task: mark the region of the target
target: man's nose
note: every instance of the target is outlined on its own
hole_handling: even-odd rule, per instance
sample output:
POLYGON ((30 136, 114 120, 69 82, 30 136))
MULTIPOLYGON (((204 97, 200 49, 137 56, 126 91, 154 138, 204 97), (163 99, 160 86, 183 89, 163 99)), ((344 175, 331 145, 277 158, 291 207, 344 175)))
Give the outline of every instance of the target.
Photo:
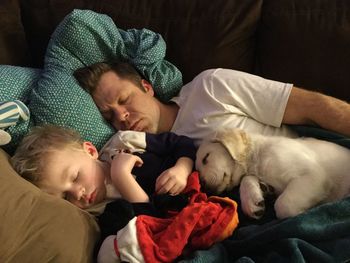
POLYGON ((129 113, 127 109, 125 108, 127 107, 116 105, 118 106, 113 106, 112 110, 113 112, 113 114, 117 121, 121 122, 125 122, 129 116, 129 113))

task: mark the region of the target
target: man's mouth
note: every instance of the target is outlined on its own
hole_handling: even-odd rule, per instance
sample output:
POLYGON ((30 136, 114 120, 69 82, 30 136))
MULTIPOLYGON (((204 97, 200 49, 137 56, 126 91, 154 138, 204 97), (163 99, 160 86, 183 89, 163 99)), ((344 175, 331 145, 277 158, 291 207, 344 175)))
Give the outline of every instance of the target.
POLYGON ((130 127, 130 130, 137 131, 141 131, 142 129, 142 127, 140 127, 140 120, 135 121, 130 127))

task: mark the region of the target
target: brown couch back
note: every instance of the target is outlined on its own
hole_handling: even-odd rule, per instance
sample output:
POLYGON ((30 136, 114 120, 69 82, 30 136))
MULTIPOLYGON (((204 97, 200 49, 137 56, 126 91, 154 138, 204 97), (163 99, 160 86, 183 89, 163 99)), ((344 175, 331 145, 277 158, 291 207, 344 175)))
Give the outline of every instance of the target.
POLYGON ((103 0, 55 0, 51 1, 41 0, 5 0, 0 2, 0 64, 27 65, 42 68, 45 51, 51 34, 62 18, 75 8, 90 9, 110 15, 120 29, 137 28, 148 28, 162 34, 167 44, 167 59, 180 68, 184 75, 184 82, 188 82, 203 69, 219 67, 231 68, 255 73, 264 77, 293 83, 306 88, 320 91, 349 101, 348 83, 350 83, 350 75, 348 71, 350 63, 350 2, 346 0, 221 0, 121 0, 117 1, 103 0), (31 54, 31 61, 27 59, 31 54))
MULTIPOLYGON (((306 88, 320 91, 346 100, 350 100, 350 94, 347 87, 350 80, 348 69, 350 62, 350 2, 346 0, 263 0, 215 0, 121 0, 117 1, 103 0, 84 1, 80 0, 19 0, 24 28, 31 56, 31 66, 42 67, 45 50, 51 34, 62 18, 75 8, 92 10, 110 15, 120 29, 139 28, 148 28, 161 34, 167 43, 167 59, 175 64, 183 73, 185 82, 189 81, 202 70, 210 68, 221 67, 253 72, 264 77, 293 83, 306 88)), ((5 2, 12 3, 13 9, 18 12, 15 0, 7 0, 5 2)), ((12 25, 19 30, 21 26, 18 21, 12 25)), ((18 40, 24 37, 19 34, 17 38, 17 45, 21 45, 18 40)), ((21 62, 26 60, 17 58, 16 62, 21 62)))
MULTIPOLYGON (((299 86, 324 92, 346 100, 350 99, 349 85, 350 81, 350 0, 344 0, 117 0, 0 0, 0 63, 24 66, 42 67, 47 44, 54 29, 63 18, 75 8, 90 9, 110 15, 120 29, 139 28, 148 28, 161 34, 167 43, 167 59, 176 65, 183 73, 185 83, 204 69, 222 67, 252 72, 268 78, 294 83, 299 86)), ((56 200, 42 193, 19 177, 11 168, 6 154, 0 150, 0 184, 4 197, 0 209, 3 219, 0 231, 2 246, 0 253, 0 262, 67 262, 67 258, 77 262, 91 262, 93 246, 98 237, 98 229, 92 217, 74 208, 62 200, 56 200)))
POLYGON ((233 68, 245 71, 252 72, 254 64, 255 29, 260 16, 262 0, 233 0, 229 1, 225 0, 131 0, 123 0, 113 1, 107 0, 93 1, 71 0, 50 1, 42 0, 21 0, 22 17, 25 31, 32 56, 33 66, 42 67, 44 54, 50 35, 62 18, 75 8, 88 9, 107 14, 112 17, 118 27, 122 29, 137 28, 147 28, 161 34, 167 43, 167 51, 166 58, 177 66, 182 72, 184 76, 184 82, 188 82, 196 75, 205 69, 218 67, 233 68))
POLYGON ((296 85, 319 91, 350 101, 349 87, 350 83, 350 0, 265 0, 263 5, 261 21, 259 28, 257 46, 257 73, 268 78, 290 82, 296 85))
POLYGON ((29 57, 29 53, 28 47, 26 42, 23 28, 20 17, 20 9, 19 5, 18 0, 1 0, 0 3, 0 64, 20 65, 23 66, 30 64, 29 57))

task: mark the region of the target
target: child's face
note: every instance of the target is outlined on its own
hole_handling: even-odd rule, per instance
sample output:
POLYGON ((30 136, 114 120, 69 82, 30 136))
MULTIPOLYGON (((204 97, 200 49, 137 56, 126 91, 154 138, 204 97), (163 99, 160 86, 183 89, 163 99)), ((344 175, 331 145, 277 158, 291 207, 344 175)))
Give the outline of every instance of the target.
POLYGON ((106 196, 105 179, 109 171, 108 164, 98 160, 98 153, 95 147, 90 142, 85 142, 83 146, 83 150, 68 148, 52 152, 49 157, 48 155, 46 168, 43 171, 45 178, 39 187, 46 192, 53 195, 64 198, 70 202, 83 209, 88 208, 104 200, 106 196))

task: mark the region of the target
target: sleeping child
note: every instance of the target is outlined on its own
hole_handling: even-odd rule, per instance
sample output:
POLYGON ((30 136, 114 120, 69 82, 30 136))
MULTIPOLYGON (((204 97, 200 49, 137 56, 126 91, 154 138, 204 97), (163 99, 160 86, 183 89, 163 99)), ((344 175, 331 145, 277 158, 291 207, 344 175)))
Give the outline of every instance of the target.
POLYGON ((52 125, 36 126, 23 139, 11 160, 14 168, 20 175, 49 194, 65 199, 82 209, 89 209, 108 200, 116 200, 107 205, 98 221, 101 229, 101 244, 98 255, 98 262, 109 262, 132 261, 137 257, 139 262, 154 262, 161 255, 166 255, 162 262, 172 261, 181 254, 184 248, 206 248, 230 235, 238 223, 235 201, 217 197, 209 200, 200 190, 198 174, 192 173, 196 151, 193 141, 189 138, 169 132, 158 134, 152 134, 134 131, 119 131, 111 138, 99 153, 91 142, 84 141, 78 133, 70 129, 52 125), (153 198, 166 195, 173 198, 185 196, 181 206, 169 216, 160 218, 152 206, 147 206, 153 198), (168 242, 175 242, 178 246, 169 250, 168 242), (132 233, 139 233, 137 238, 132 239, 132 233), (143 227, 150 229, 144 233, 143 227), (145 242, 142 246, 138 242, 145 242))
POLYGON ((102 151, 101 160, 95 146, 91 142, 83 141, 78 133, 73 130, 53 125, 36 126, 22 141, 11 160, 14 168, 20 175, 49 194, 64 198, 82 209, 86 209, 109 198, 123 198, 130 202, 149 202, 149 196, 155 192, 159 194, 168 193, 172 195, 177 195, 185 188, 188 176, 192 173, 196 149, 191 139, 168 132, 160 134, 150 134, 142 132, 128 131, 119 132, 111 138, 102 151))

